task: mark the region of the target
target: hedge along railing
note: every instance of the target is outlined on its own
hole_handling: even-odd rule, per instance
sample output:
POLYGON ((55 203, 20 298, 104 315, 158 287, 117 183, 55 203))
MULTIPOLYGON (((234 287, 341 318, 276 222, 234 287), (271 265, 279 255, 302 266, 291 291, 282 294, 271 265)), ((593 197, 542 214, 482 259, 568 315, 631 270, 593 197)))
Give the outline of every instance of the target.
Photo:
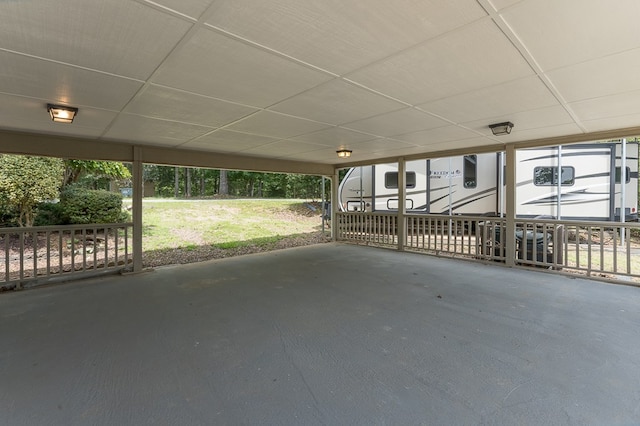
POLYGON ((20 289, 52 281, 86 277, 98 273, 118 272, 132 268, 132 223, 102 224, 9 228, 0 228, 0 257, 3 261, 0 273, 0 290, 20 289))
MULTIPOLYGON (((640 284, 640 223, 567 221, 532 219, 528 220, 517 219, 515 226, 515 253, 514 264, 519 265, 537 267, 564 273, 576 273, 604 280, 640 284)), ((506 262, 505 234, 507 220, 500 218, 469 216, 455 216, 409 214, 405 216, 406 241, 402 249, 438 255, 455 256, 476 260, 506 262)), ((338 227, 337 239, 345 241, 397 247, 397 215, 387 213, 341 213, 337 213, 338 227), (377 226, 380 222, 391 226, 377 226)))

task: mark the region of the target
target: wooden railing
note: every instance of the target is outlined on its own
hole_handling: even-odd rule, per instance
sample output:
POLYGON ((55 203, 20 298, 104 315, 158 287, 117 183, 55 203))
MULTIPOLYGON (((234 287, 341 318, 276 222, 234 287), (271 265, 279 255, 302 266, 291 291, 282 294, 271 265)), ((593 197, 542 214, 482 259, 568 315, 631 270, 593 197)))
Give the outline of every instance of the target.
POLYGON ((129 269, 132 265, 132 223, 118 223, 116 224, 102 224, 9 228, 0 228, 0 290, 18 289, 52 281, 84 277, 97 273, 116 272, 129 269))
MULTIPOLYGON (((574 273, 611 281, 620 281, 640 284, 640 223, 570 221, 538 219, 517 219, 515 226, 513 258, 510 264, 542 268, 564 273, 574 273)), ((506 262, 506 220, 502 218, 471 216, 455 216, 407 214, 405 220, 404 250, 484 261, 506 262)), ((397 215, 392 213, 339 212, 337 216, 337 240, 394 247, 398 247, 398 236, 397 215)))

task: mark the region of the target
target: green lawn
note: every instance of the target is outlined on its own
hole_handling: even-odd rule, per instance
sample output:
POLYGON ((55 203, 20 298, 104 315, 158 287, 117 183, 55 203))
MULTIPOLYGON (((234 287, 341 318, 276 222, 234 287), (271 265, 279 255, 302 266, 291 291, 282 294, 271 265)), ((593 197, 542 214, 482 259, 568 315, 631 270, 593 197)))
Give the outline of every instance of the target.
POLYGON ((207 245, 228 249, 247 244, 271 243, 290 235, 318 232, 321 227, 320 211, 313 212, 304 200, 256 200, 252 199, 230 200, 184 200, 162 199, 143 199, 143 247, 145 251, 172 248, 183 248, 188 250, 207 245))

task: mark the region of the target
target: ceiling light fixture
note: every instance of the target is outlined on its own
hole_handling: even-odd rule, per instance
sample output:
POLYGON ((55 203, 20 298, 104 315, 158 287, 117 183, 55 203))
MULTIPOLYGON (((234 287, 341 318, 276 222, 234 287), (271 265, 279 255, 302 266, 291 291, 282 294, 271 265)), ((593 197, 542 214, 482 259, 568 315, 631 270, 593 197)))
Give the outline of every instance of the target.
POLYGON ((336 151, 338 157, 343 158, 347 158, 351 156, 352 150, 345 149, 341 149, 336 151))
POLYGON ((513 128, 514 124, 510 122, 502 122, 504 123, 490 124, 489 127, 494 135, 496 136, 503 135, 507 135, 511 133, 511 129, 513 128))
POLYGON ((51 117, 54 122, 67 123, 73 123, 74 118, 78 111, 78 108, 63 106, 59 105, 47 104, 47 109, 51 117))

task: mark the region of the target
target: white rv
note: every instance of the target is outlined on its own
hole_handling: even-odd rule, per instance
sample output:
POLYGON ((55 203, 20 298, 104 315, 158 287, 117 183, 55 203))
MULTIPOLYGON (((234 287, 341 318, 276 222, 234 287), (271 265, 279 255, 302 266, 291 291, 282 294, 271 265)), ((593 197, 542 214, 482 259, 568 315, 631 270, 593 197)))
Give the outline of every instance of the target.
MULTIPOLYGON (((619 220, 621 203, 624 197, 625 221, 637 220, 638 143, 626 143, 625 184, 621 184, 622 143, 594 143, 516 150, 516 215, 520 217, 544 217, 580 220, 619 220)), ((406 211, 439 214, 499 216, 504 213, 505 198, 504 189, 504 153, 492 153, 423 160, 407 161, 406 166, 406 211)), ((346 174, 339 187, 339 201, 341 211, 398 211, 398 171, 396 163, 351 168, 346 174)))

